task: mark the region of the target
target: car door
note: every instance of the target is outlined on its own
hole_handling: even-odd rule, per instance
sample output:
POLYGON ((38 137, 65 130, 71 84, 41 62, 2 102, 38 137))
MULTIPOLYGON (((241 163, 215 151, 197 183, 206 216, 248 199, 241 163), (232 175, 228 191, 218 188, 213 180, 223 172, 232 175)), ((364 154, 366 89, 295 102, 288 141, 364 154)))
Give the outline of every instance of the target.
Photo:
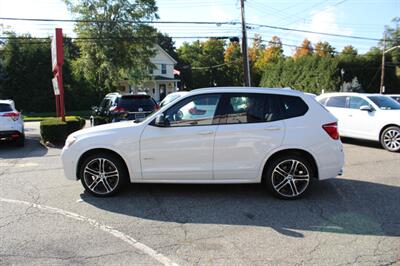
POLYGON ((219 126, 216 133, 214 148, 214 180, 253 180, 258 178, 260 166, 268 152, 282 143, 284 132, 284 123, 280 121, 276 105, 276 99, 272 95, 258 94, 245 94, 225 94, 222 100, 221 107, 221 115, 219 121, 219 126))
POLYGON ((349 107, 348 111, 346 115, 349 122, 347 125, 347 133, 349 137, 362 138, 371 138, 375 135, 376 129, 378 126, 378 122, 376 116, 376 112, 372 106, 364 99, 360 97, 356 96, 350 96, 349 99, 349 107), (371 111, 361 110, 360 109, 361 106, 370 106, 371 111))
POLYGON ((212 162, 214 139, 217 127, 214 122, 214 118, 221 96, 220 94, 204 94, 183 99, 176 103, 163 113, 168 126, 160 127, 155 125, 155 123, 150 123, 143 131, 140 142, 142 174, 143 179, 151 180, 212 180, 212 162), (208 102, 207 109, 208 113, 206 116, 202 111, 197 118, 195 113, 189 111, 195 108, 202 110, 199 103, 208 102))

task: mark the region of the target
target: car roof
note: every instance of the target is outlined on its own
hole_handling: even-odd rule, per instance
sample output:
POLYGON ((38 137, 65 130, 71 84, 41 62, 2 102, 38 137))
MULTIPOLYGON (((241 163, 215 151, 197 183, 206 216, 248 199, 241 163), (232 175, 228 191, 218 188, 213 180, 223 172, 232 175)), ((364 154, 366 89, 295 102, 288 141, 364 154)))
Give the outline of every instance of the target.
POLYGON ((189 94, 191 95, 207 93, 267 93, 280 94, 285 95, 300 96, 304 95, 304 93, 300 91, 289 89, 291 88, 272 88, 250 87, 210 87, 208 88, 204 88, 192 90, 189 94))
POLYGON ((14 104, 14 101, 12 100, 0 100, 0 103, 5 104, 14 104))
POLYGON ((330 93, 326 93, 319 95, 319 97, 326 96, 387 96, 389 95, 377 93, 365 93, 347 92, 328 92, 330 93))

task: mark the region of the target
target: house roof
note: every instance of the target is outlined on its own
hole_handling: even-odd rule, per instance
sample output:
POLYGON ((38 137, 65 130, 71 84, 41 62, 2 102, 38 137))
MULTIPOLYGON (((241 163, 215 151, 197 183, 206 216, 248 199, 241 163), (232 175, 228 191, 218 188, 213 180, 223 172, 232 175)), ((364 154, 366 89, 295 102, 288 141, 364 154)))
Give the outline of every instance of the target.
POLYGON ((166 55, 174 64, 177 64, 177 61, 166 52, 162 47, 157 44, 156 43, 156 48, 162 53, 166 55))

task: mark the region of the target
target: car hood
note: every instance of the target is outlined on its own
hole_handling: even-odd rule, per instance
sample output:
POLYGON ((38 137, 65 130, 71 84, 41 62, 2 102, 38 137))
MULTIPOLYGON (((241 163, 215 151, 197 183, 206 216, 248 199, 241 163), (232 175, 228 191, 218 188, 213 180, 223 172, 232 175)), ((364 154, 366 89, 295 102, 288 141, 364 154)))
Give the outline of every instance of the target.
POLYGON ((124 121, 122 122, 121 122, 106 124, 92 127, 83 129, 75 132, 70 135, 69 137, 74 137, 79 138, 93 136, 99 135, 108 134, 116 132, 120 132, 121 133, 128 130, 139 127, 142 123, 135 123, 132 121, 124 121))

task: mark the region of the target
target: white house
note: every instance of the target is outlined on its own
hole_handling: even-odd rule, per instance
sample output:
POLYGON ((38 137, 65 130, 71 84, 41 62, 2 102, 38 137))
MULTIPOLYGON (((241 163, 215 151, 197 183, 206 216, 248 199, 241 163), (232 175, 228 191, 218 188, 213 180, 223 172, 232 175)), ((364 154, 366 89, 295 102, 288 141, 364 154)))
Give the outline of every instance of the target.
POLYGON ((177 83, 180 80, 174 78, 174 66, 177 62, 164 50, 158 45, 155 45, 156 53, 154 57, 150 61, 155 65, 155 69, 149 72, 149 79, 137 85, 130 85, 128 81, 122 82, 121 86, 123 91, 136 93, 139 92, 145 92, 153 97, 156 101, 160 101, 168 94, 177 91, 177 83))

